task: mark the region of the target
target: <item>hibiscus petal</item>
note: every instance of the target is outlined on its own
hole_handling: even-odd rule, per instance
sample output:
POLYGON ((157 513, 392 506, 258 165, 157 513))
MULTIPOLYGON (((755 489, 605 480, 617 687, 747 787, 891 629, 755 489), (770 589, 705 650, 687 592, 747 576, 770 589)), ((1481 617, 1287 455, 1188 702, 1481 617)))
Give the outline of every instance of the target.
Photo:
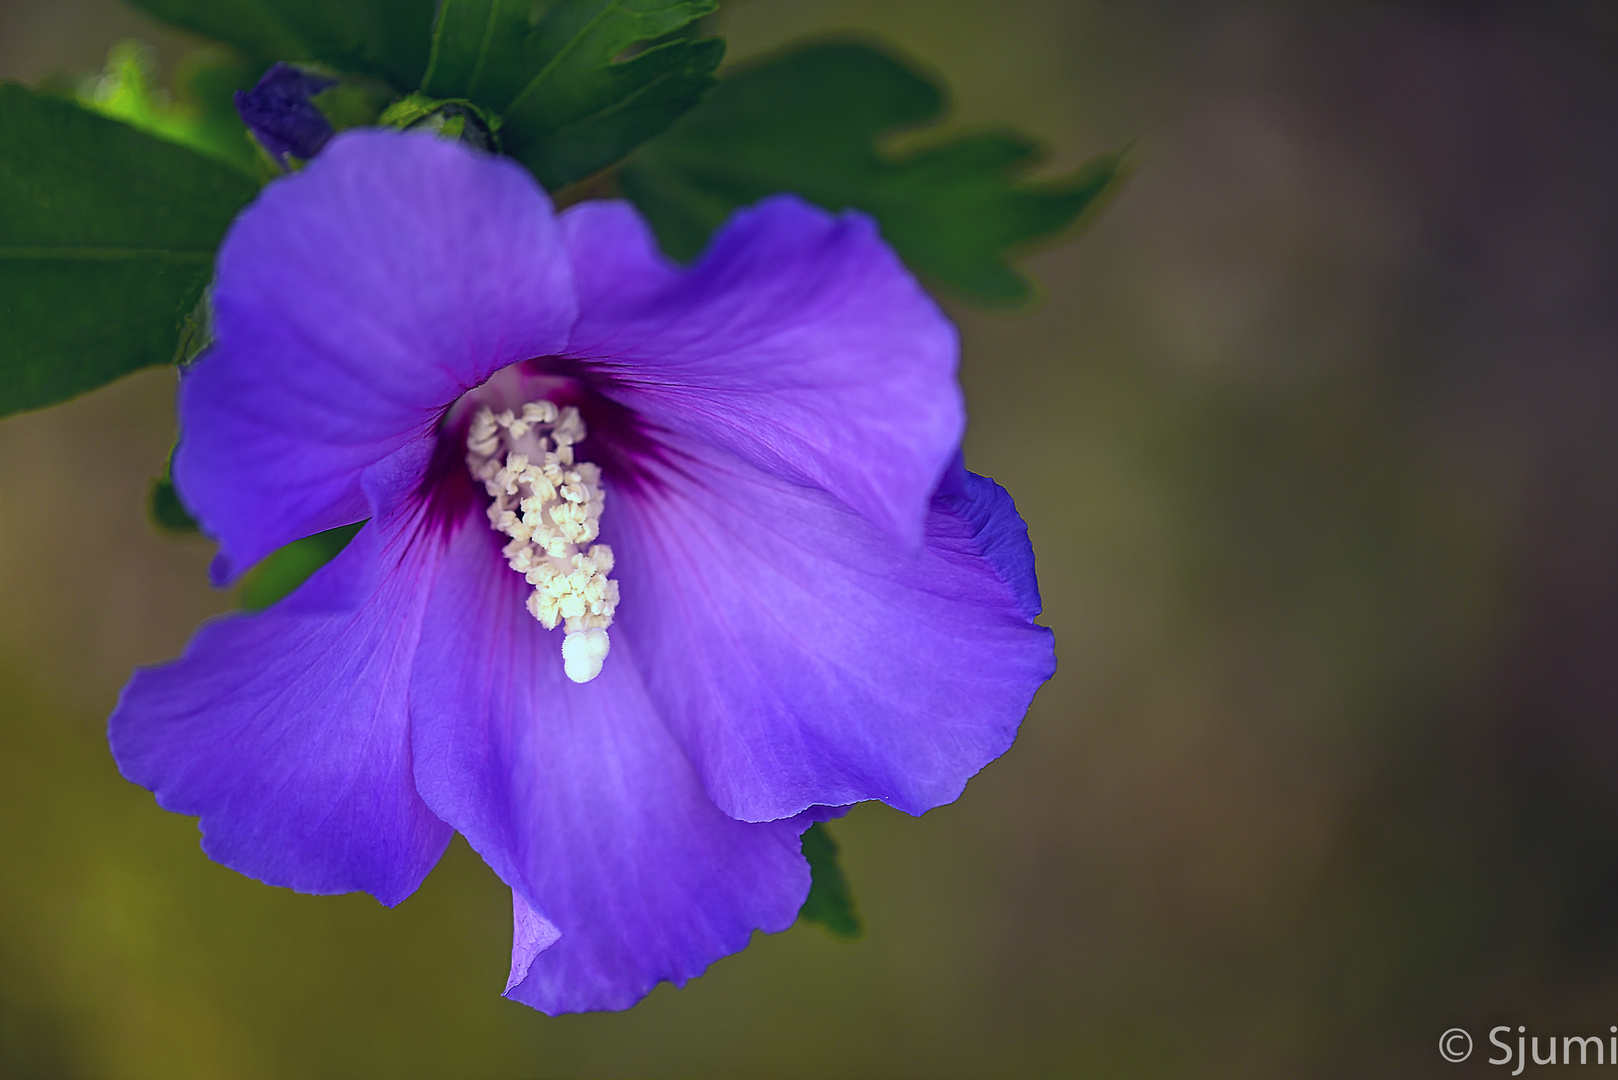
POLYGON ((341 554, 281 603, 262 613, 226 616, 203 627, 179 661, 136 672, 108 723, 113 753, 125 778, 151 789, 166 810, 201 817, 204 850, 213 859, 259 880, 313 894, 365 891, 392 906, 413 892, 441 855, 452 834, 414 790, 407 716, 408 681, 436 551, 434 545, 413 543, 413 518, 386 526, 368 523, 341 554))
POLYGON ((562 214, 562 229, 579 285, 580 316, 567 349, 616 383, 607 392, 657 426, 712 442, 781 477, 830 492, 910 547, 920 542, 930 496, 961 439, 965 412, 955 378, 958 340, 950 323, 880 238, 873 222, 858 213, 833 215, 784 194, 733 216, 691 270, 677 273, 662 259, 638 214, 626 203, 582 203, 562 214))
POLYGON ((429 603, 411 696, 416 782, 428 804, 467 838, 516 893, 513 962, 509 996, 548 1013, 627 1008, 664 979, 681 985, 715 960, 745 947, 753 930, 779 931, 792 923, 808 891, 809 874, 798 836, 808 822, 742 823, 719 812, 647 699, 631 650, 615 644, 603 675, 583 686, 564 678, 558 631, 545 631, 523 608, 527 585, 503 564, 496 535, 475 521, 453 539, 429 603))
POLYGON ((429 436, 448 404, 506 364, 560 350, 575 312, 574 285, 548 200, 524 168, 432 136, 369 130, 339 135, 300 173, 271 184, 234 224, 220 251, 213 293, 215 345, 184 377, 180 393, 182 439, 174 463, 175 481, 186 504, 221 545, 215 578, 225 582, 285 542, 365 517, 359 474, 407 442, 429 436))
POLYGON ((793 486, 734 461, 710 457, 684 470, 703 479, 696 485, 678 476, 611 497, 607 514, 623 598, 612 633, 640 656, 648 689, 722 810, 747 822, 781 819, 817 805, 835 806, 875 798, 912 814, 955 800, 970 777, 1008 748, 1036 690, 1055 671, 1052 633, 1032 621, 1040 608, 1027 532, 1008 495, 991 481, 954 467, 931 504, 924 546, 917 552, 901 548, 823 492, 793 486))

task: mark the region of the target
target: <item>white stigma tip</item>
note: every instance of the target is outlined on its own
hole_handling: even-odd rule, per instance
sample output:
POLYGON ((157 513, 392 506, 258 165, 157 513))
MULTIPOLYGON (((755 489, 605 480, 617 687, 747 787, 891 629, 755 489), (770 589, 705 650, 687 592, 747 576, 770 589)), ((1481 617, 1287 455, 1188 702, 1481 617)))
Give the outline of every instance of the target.
POLYGON ((588 461, 575 461, 574 445, 585 440, 587 430, 577 409, 540 401, 497 413, 485 405, 473 418, 468 433, 467 468, 492 497, 488 515, 492 528, 510 538, 503 551, 511 567, 535 588, 526 602, 529 612, 548 630, 565 623, 563 653, 566 675, 575 682, 587 682, 599 675, 610 646, 605 629, 611 625, 619 597, 618 583, 608 577, 616 561, 609 546, 597 543, 605 498, 599 467, 588 461))
POLYGON ((576 683, 587 683, 599 675, 610 648, 610 641, 607 631, 601 628, 593 628, 579 632, 566 634, 563 643, 564 670, 568 678, 576 683))

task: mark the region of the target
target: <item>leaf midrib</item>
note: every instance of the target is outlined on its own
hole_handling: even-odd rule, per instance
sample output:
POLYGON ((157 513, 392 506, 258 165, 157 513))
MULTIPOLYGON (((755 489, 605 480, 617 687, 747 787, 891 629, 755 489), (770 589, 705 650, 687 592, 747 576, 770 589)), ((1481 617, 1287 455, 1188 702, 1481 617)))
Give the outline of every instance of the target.
MULTIPOLYGON (((621 6, 621 0, 611 0, 571 39, 563 46, 529 82, 505 110, 509 114, 514 114, 532 93, 553 73, 563 60, 575 50, 588 34, 600 24, 608 15, 621 6)), ((530 33, 538 31, 536 26, 530 33)))
POLYGON ((492 0, 482 40, 466 89, 466 97, 475 102, 477 85, 481 77, 499 20, 503 0, 492 0))

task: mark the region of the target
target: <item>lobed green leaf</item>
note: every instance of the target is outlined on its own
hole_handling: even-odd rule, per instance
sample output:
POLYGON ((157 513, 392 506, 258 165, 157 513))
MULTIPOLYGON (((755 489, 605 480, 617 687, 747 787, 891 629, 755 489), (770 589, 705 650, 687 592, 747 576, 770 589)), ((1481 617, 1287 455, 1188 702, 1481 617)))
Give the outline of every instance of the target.
POLYGON ((621 176, 624 189, 648 217, 666 251, 681 260, 695 255, 730 211, 773 193, 788 190, 831 210, 858 209, 875 217, 885 237, 912 268, 972 298, 995 304, 1015 304, 1030 298, 1030 283, 1006 261, 1015 249, 1070 226, 1122 178, 1125 164, 1122 154, 1097 158, 1066 178, 1028 182, 1022 176, 1042 158, 1038 145, 1014 131, 990 131, 966 135, 897 157, 882 152, 882 140, 896 130, 937 122, 946 108, 942 90, 929 79, 879 47, 856 42, 818 42, 776 54, 730 72, 704 101, 628 161, 621 176))
POLYGON ((130 0, 137 6, 162 20, 236 47, 262 71, 276 61, 319 61, 344 71, 382 78, 401 91, 417 87, 427 64, 437 0, 150 0, 130 0))
POLYGON ((258 191, 257 183, 236 168, 92 113, 76 105, 8 83, 0 85, 0 415, 56 403, 147 366, 173 362, 180 325, 197 305, 211 273, 215 250, 234 216, 258 191))
POLYGON ((441 99, 466 99, 502 117, 499 136, 505 151, 525 164, 547 188, 555 189, 615 163, 693 106, 714 83, 713 73, 724 53, 720 39, 667 39, 716 9, 715 0, 508 0, 445 0, 439 12, 422 92, 441 99), (626 52, 644 46, 636 55, 622 59, 626 52))
POLYGON ((837 845, 823 823, 816 823, 804 832, 802 839, 802 851, 811 868, 812 878, 811 888, 798 916, 801 920, 818 923, 836 936, 847 939, 858 938, 863 932, 863 925, 855 909, 852 894, 839 862, 837 845))
POLYGON ((438 11, 428 66, 420 87, 423 94, 442 99, 463 98, 500 111, 520 93, 531 75, 527 52, 529 36, 533 29, 534 0, 445 0, 438 11))

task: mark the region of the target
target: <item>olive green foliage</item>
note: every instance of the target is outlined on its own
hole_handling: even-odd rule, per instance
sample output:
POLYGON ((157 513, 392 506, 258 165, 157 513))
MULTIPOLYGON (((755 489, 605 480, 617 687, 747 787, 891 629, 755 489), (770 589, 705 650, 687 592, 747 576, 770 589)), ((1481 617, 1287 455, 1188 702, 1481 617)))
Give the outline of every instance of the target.
POLYGON ((838 859, 838 846, 823 823, 816 823, 804 832, 802 839, 802 852, 809 863, 812 875, 811 889, 800 911, 801 920, 820 924, 836 937, 853 940, 863 934, 863 925, 856 911, 851 891, 838 859))
POLYGON ((173 362, 181 322, 196 304, 210 276, 215 250, 233 216, 253 197, 258 185, 235 168, 66 102, 11 84, 0 85, 0 368, 0 415, 52 404, 143 367, 173 362))
POLYGON ((556 188, 612 165, 694 105, 714 83, 713 73, 724 52, 721 40, 673 37, 716 8, 715 0, 563 0, 536 4, 523 0, 446 0, 440 10, 422 92, 440 99, 465 99, 502 117, 499 135, 503 150, 523 162, 547 188, 556 188), (619 59, 624 52, 643 46, 631 58, 619 59))
POLYGON ((174 72, 172 94, 157 85, 154 50, 144 42, 127 41, 115 46, 109 53, 103 72, 82 81, 76 88, 75 99, 86 108, 144 131, 232 164, 255 176, 260 174, 259 158, 234 105, 234 91, 254 85, 258 72, 228 49, 206 48, 187 55, 174 72))
POLYGON ((912 268, 975 300, 996 304, 1017 304, 1032 295, 1028 280, 1006 263, 1009 251, 1068 227, 1124 175, 1123 156, 1098 157, 1070 176, 1034 183, 1021 178, 1042 156, 1036 143, 1013 131, 997 130, 965 135, 899 156, 884 153, 882 139, 893 132, 938 121, 945 109, 944 92, 933 80, 873 44, 848 41, 798 46, 735 70, 701 105, 635 155, 623 171, 623 187, 652 222, 665 249, 678 259, 693 256, 731 211, 775 192, 791 191, 832 210, 857 209, 874 216, 887 239, 912 268))
POLYGON ((416 87, 427 64, 436 0, 135 0, 130 2, 165 21, 235 47, 261 71, 277 61, 317 61, 347 72, 383 79, 401 91, 416 87))
POLYGON ((380 81, 421 91, 404 99, 451 103, 436 125, 442 133, 470 139, 475 117, 482 145, 516 156, 551 189, 585 178, 640 148, 621 177, 672 255, 691 257, 731 210, 777 191, 794 191, 828 208, 865 210, 913 269, 967 296, 996 305, 1029 297, 1029 283, 1005 261, 1019 247, 1068 227, 1118 182, 1122 158, 1100 157, 1069 177, 1030 183, 1022 175, 1040 156, 1028 139, 1005 131, 972 133, 894 157, 881 148, 888 133, 938 120, 944 109, 943 91, 927 77, 869 43, 823 42, 782 53, 734 72, 707 97, 724 44, 693 35, 715 0, 512 0, 323 4, 305 0, 140 0, 150 13, 233 46, 245 60, 216 51, 190 63, 175 101, 153 87, 148 56, 134 48, 115 50, 105 73, 79 89, 86 106, 127 124, 114 124, 16 87, 6 87, 0 151, 0 282, 5 284, 0 342, 0 414, 50 404, 140 368, 174 359, 183 314, 197 305, 222 231, 263 176, 228 105, 231 93, 276 59, 313 62, 362 77, 323 96, 339 127, 374 118, 380 81))
POLYGON ((149 489, 147 503, 149 519, 162 531, 173 533, 196 533, 199 526, 181 502, 171 478, 166 475, 153 480, 149 489))

